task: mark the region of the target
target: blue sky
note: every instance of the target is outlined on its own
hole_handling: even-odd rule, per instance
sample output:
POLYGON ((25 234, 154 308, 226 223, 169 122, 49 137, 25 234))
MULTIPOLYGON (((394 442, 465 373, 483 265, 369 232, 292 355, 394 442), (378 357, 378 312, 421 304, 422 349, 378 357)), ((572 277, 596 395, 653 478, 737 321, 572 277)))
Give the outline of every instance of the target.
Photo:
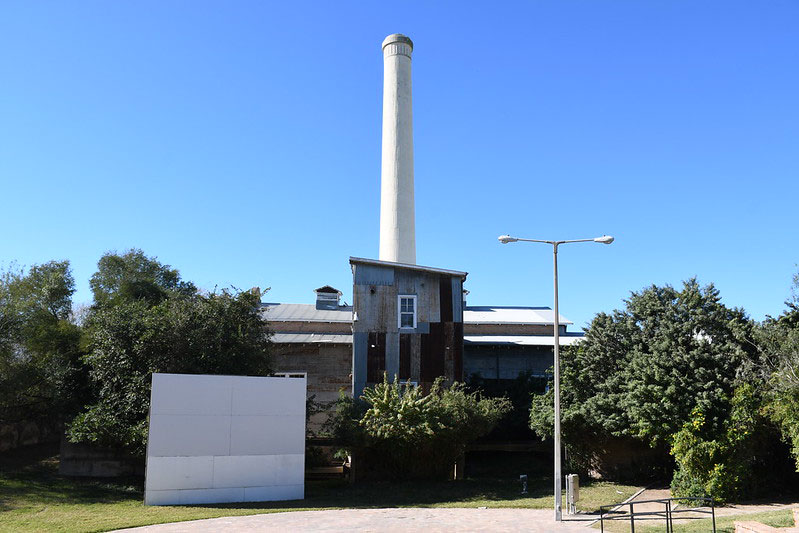
POLYGON ((79 286, 75 301, 90 301, 88 280, 103 252, 139 247, 203 287, 272 287, 267 301, 312 302, 314 288, 329 283, 352 297, 348 256, 376 257, 378 248, 382 61, 380 42, 389 33, 402 32, 414 39, 414 117, 418 263, 469 271, 470 305, 551 305, 551 250, 544 245, 498 245, 499 233, 556 240, 614 234, 613 245, 575 244, 561 249, 561 312, 582 327, 596 312, 617 309, 630 292, 651 284, 676 284, 692 276, 717 285, 727 305, 744 307, 755 319, 782 311, 799 255, 796 208, 799 190, 799 2, 560 1, 496 3, 433 2, 7 2, 0 18, 0 264, 30 264, 69 258, 79 286))

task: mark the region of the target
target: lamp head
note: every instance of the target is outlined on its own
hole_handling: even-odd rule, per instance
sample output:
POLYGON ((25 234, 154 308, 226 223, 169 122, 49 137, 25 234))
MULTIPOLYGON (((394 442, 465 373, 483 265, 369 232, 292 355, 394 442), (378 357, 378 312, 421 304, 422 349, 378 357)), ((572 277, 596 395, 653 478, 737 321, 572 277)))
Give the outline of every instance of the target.
POLYGON ((517 242, 518 240, 517 238, 509 236, 510 235, 503 235, 498 237, 498 239, 500 243, 505 244, 512 242, 517 242))
POLYGON ((614 237, 605 235, 601 237, 593 238, 594 242, 605 244, 610 244, 614 241, 614 237))

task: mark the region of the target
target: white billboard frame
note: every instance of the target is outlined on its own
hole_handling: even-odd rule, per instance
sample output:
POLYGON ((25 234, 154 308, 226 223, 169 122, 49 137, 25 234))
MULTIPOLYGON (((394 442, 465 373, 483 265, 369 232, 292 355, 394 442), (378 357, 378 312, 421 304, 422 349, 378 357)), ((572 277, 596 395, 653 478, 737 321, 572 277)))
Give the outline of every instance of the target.
POLYGON ((152 380, 145 485, 145 505, 178 505, 303 499, 304 495, 305 426, 307 380, 303 377, 264 377, 175 374, 153 373, 152 380))

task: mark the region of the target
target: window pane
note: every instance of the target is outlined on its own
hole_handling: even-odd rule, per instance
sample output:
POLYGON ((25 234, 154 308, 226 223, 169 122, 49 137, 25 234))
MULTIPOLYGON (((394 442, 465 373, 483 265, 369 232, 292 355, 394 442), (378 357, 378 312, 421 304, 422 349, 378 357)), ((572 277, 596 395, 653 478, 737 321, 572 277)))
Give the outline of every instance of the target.
POLYGON ((408 327, 412 328, 413 326, 413 314, 411 313, 405 313, 401 314, 401 327, 408 327))

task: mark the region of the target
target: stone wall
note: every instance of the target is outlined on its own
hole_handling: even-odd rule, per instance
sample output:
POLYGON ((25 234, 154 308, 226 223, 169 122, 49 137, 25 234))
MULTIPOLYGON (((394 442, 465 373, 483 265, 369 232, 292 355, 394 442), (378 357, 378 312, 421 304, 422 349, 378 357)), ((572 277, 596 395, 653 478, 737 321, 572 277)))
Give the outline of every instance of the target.
MULTIPOLYGON (((307 344, 274 344, 272 354, 272 364, 274 372, 305 372, 307 376, 307 394, 309 398, 313 396, 315 402, 328 404, 337 400, 341 390, 349 392, 351 387, 352 349, 351 344, 307 344)), ((329 416, 323 412, 312 417, 308 424, 308 430, 312 432, 318 432, 329 416)))
POLYGON ((40 420, 36 421, 25 421, 9 424, 4 424, 0 425, 0 452, 2 452, 21 447, 48 442, 57 442, 62 432, 62 425, 58 422, 50 420, 40 420))
POLYGON ((136 458, 114 449, 102 448, 83 443, 72 443, 62 436, 60 456, 59 473, 66 476, 107 477, 130 476, 128 475, 144 476, 145 458, 136 458))

